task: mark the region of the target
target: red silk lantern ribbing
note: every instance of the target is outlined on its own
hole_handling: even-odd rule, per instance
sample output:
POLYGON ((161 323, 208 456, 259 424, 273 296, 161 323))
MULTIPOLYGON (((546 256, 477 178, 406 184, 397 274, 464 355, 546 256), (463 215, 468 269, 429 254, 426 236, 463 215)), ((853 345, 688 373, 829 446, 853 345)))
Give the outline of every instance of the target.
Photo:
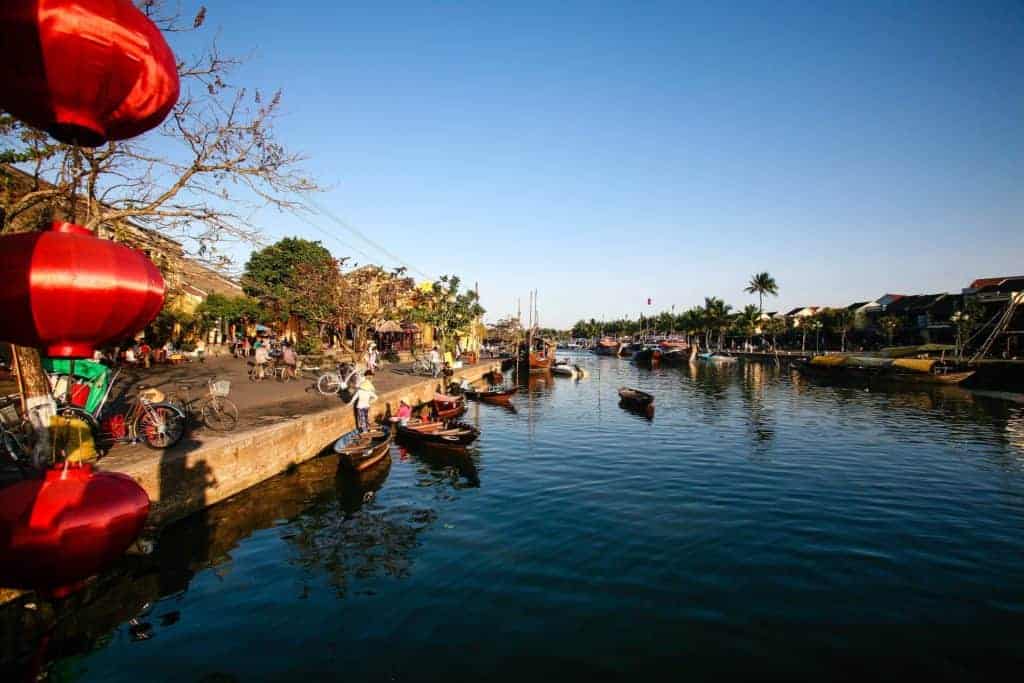
POLYGON ((144 254, 114 242, 97 238, 91 231, 75 224, 55 222, 50 231, 0 236, 0 270, 4 281, 0 291, 0 339, 23 346, 42 347, 48 356, 71 358, 92 356, 94 348, 133 336, 155 318, 163 305, 165 288, 162 274, 144 254))
POLYGON ((111 566, 141 533, 149 510, 149 499, 144 490, 128 475, 112 472, 94 472, 88 464, 79 466, 57 466, 47 471, 44 479, 22 481, 0 490, 0 585, 43 590, 63 594, 76 583, 111 566))
POLYGON ((0 13, 0 107, 33 126, 45 130, 60 141, 87 146, 134 137, 160 124, 177 101, 180 87, 175 58, 159 29, 129 0, 1 0, 0 13))

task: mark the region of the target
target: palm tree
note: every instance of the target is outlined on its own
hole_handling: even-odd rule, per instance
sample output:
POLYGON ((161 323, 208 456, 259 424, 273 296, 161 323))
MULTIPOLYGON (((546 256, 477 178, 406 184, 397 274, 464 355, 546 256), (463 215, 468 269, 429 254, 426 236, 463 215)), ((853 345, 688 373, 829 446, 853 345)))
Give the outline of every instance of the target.
POLYGON ((749 343, 750 339, 758 325, 760 317, 760 313, 759 309, 751 304, 747 306, 737 314, 734 323, 735 330, 749 343))
POLYGON ((724 331, 730 323, 732 307, 724 302, 723 300, 715 297, 705 297, 704 315, 705 321, 706 345, 710 349, 712 332, 717 330, 719 334, 718 338, 719 348, 722 344, 722 336, 724 331))
POLYGON ((759 312, 763 314, 763 299, 766 294, 774 296, 778 296, 778 286, 774 278, 767 272, 761 272, 752 276, 748 286, 743 290, 751 294, 756 293, 759 297, 759 312))

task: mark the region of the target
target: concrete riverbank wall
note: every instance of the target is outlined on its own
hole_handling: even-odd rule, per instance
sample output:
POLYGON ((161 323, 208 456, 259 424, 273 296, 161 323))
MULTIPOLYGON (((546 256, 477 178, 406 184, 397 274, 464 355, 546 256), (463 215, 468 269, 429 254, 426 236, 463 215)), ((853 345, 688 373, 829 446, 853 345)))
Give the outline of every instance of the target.
MULTIPOLYGON (((102 469, 122 472, 134 478, 147 492, 151 501, 149 525, 160 526, 217 503, 318 455, 341 435, 355 428, 354 408, 339 401, 334 406, 316 412, 281 417, 272 424, 226 435, 205 436, 201 443, 185 443, 161 454, 139 452, 109 457, 99 461, 102 469)), ((371 418, 395 412, 403 395, 414 403, 429 401, 441 387, 439 379, 428 379, 415 382, 379 395, 371 412, 371 418)), ((454 382, 464 378, 472 383, 496 367, 497 363, 486 363, 455 371, 454 382)))

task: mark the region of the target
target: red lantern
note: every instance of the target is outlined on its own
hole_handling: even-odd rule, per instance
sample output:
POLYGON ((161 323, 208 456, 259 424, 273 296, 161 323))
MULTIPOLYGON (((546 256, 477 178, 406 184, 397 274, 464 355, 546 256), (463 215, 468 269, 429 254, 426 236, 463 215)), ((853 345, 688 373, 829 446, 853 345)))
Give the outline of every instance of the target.
POLYGON ((47 355, 67 358, 91 356, 95 347, 134 335, 154 319, 164 302, 164 281, 159 271, 145 255, 122 245, 95 237, 89 230, 74 224, 54 222, 51 231, 0 236, 0 271, 4 276, 4 286, 0 288, 0 339, 24 346, 43 347, 47 355))
POLYGON ((0 5, 0 106, 18 118, 64 142, 94 147, 106 141, 134 137, 160 124, 177 101, 180 89, 175 57, 158 28, 128 0, 3 0, 0 5))
POLYGON ((64 595, 76 583, 111 566, 140 534, 148 514, 149 500, 144 490, 130 476, 113 472, 94 472, 88 464, 79 466, 57 466, 47 471, 44 479, 22 481, 0 490, 0 585, 44 590, 64 595))

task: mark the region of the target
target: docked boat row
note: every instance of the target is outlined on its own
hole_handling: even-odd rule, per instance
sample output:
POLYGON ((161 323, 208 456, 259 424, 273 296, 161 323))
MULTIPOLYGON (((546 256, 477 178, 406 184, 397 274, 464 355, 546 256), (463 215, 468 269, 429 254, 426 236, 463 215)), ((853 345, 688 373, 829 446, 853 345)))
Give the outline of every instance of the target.
POLYGON ((874 356, 861 356, 849 354, 831 354, 816 356, 806 361, 797 361, 793 364, 801 373, 813 377, 885 380, 894 382, 920 384, 956 385, 965 381, 975 374, 974 370, 964 365, 928 358, 890 358, 874 356))

